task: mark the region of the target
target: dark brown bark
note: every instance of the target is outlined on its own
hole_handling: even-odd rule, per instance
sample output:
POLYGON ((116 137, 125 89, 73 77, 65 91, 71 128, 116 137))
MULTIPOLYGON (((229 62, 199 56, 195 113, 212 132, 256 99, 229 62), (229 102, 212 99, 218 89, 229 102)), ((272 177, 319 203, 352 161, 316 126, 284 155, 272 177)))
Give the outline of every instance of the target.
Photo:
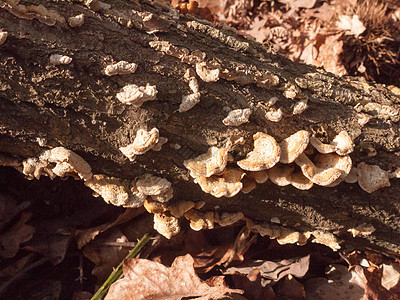
POLYGON ((166 6, 158 3, 120 1, 113 3, 111 8, 96 11, 80 3, 41 1, 30 1, 29 5, 43 4, 47 9, 53 9, 64 19, 82 13, 86 16, 84 26, 72 28, 62 19, 42 18, 36 14, 21 15, 5 1, 0 1, 0 28, 8 32, 7 40, 0 47, 0 153, 20 160, 39 155, 43 150, 63 145, 81 155, 92 167, 94 173, 106 174, 121 178, 132 179, 145 173, 157 174, 171 180, 174 190, 174 200, 206 200, 205 210, 219 206, 220 211, 241 211, 248 217, 262 221, 277 217, 285 224, 298 230, 322 230, 333 232, 346 241, 343 246, 381 249, 389 253, 399 254, 400 236, 400 180, 392 179, 391 186, 369 194, 360 189, 359 185, 343 183, 333 188, 315 186, 307 192, 290 187, 279 187, 270 182, 260 185, 249 194, 241 193, 232 198, 216 198, 203 192, 189 177, 182 161, 205 152, 211 146, 223 146, 232 135, 244 136, 246 145, 235 147, 231 154, 237 162, 252 148, 252 135, 259 131, 270 134, 279 142, 299 130, 304 129, 330 140, 341 130, 346 130, 354 140, 355 150, 351 155, 354 164, 361 162, 378 165, 385 170, 391 170, 400 165, 398 112, 400 100, 382 86, 365 83, 359 80, 339 78, 314 67, 289 61, 266 47, 237 35, 231 30, 215 28, 210 24, 190 16, 174 19, 166 6), (208 65, 221 68, 220 80, 213 82, 200 82, 201 102, 185 113, 177 112, 182 96, 190 93, 184 74, 186 69, 195 65, 203 54, 208 65), (130 143, 139 128, 157 127, 168 142, 160 152, 150 151, 131 162, 117 149, 130 143), (131 83, 143 86, 149 83, 158 87, 157 100, 147 102, 137 109, 119 102, 114 95, 125 85, 131 83), (227 127, 222 122, 228 108, 233 109, 250 107, 253 112, 249 123, 236 127, 227 127), (122 60, 138 63, 138 68, 134 74, 107 77, 102 72, 106 65, 122 60), (278 122, 267 121, 264 114, 269 108, 265 103, 273 96, 280 98, 274 107, 282 107, 285 116, 278 122), (371 224, 377 229, 373 234, 364 238, 352 238, 347 230, 363 223, 371 224), (304 96, 309 98, 309 108, 300 115, 291 115, 293 104, 304 96), (72 57, 72 63, 53 67, 49 62, 50 54, 62 54, 72 57), (377 156, 368 157, 361 147, 365 142, 373 142, 377 156), (387 113, 382 106, 374 110, 365 108, 367 103, 377 103, 391 108, 395 113, 387 113), (295 99, 284 97, 282 93, 293 88, 298 91, 295 99), (170 52, 161 50, 161 42, 167 42, 174 47, 170 52), (365 124, 359 122, 361 114, 372 118, 365 124), (169 145, 180 145, 179 151, 169 145))

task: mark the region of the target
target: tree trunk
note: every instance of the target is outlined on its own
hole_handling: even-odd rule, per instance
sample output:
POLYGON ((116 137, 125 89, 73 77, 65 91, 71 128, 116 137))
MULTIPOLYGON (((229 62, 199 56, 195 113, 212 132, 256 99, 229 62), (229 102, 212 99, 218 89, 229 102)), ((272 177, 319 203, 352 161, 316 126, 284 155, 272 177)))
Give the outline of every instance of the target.
POLYGON ((13 0, 2 0, 0 4, 0 28, 9 34, 0 48, 1 65, 0 74, 0 150, 3 155, 3 165, 7 165, 6 157, 21 161, 29 157, 37 157, 44 150, 62 146, 79 154, 91 165, 94 174, 102 174, 131 180, 148 172, 166 178, 172 183, 174 191, 173 201, 190 200, 207 202, 203 210, 239 212, 254 220, 268 222, 275 216, 286 226, 300 231, 319 230, 333 233, 345 241, 344 247, 372 248, 399 255, 400 235, 400 180, 391 179, 390 186, 371 193, 364 192, 357 184, 342 183, 332 188, 317 185, 306 191, 289 186, 278 186, 269 181, 247 194, 217 198, 203 192, 189 175, 182 161, 206 152, 212 146, 223 147, 231 137, 244 137, 246 144, 234 146, 229 153, 233 156, 232 166, 253 148, 253 134, 264 131, 279 142, 299 130, 306 130, 328 142, 342 130, 346 130, 355 143, 355 150, 350 155, 354 165, 363 162, 391 171, 400 166, 399 99, 384 87, 353 78, 338 78, 312 66, 293 62, 275 53, 272 48, 237 35, 231 28, 217 28, 190 15, 177 17, 174 10, 159 2, 135 1, 112 2, 111 8, 95 0, 84 3, 40 1, 33 0, 18 6, 13 0), (132 142, 139 129, 155 128, 169 141, 158 151, 148 151, 131 162, 118 150, 132 142), (200 102, 187 112, 178 112, 182 96, 192 94, 184 74, 204 62, 208 68, 220 70, 218 82, 206 82, 197 77, 201 96, 200 102), (115 98, 121 88, 134 82, 137 86, 156 85, 157 100, 147 102, 139 107, 122 103, 115 98), (231 109, 251 108, 250 122, 236 127, 224 125, 222 121, 231 109), (105 67, 119 61, 135 62, 138 70, 131 74, 108 76, 104 74, 105 67), (362 224, 374 225, 376 231, 369 235, 353 238, 347 230, 362 224), (49 58, 53 54, 67 55, 73 59, 69 64, 52 65, 49 58), (292 114, 294 103, 308 98, 308 108, 300 114, 292 114), (84 25, 72 28, 66 19, 84 13, 84 25), (269 121, 266 112, 279 109, 284 113, 279 122, 269 121), (377 154, 366 151, 366 145, 373 145, 377 154), (273 97, 279 98, 273 106, 268 102, 273 97))

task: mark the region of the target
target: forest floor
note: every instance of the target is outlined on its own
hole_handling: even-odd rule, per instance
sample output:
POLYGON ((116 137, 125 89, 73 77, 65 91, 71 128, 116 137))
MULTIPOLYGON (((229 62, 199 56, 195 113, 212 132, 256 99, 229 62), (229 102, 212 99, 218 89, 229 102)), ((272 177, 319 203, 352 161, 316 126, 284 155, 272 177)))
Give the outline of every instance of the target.
MULTIPOLYGON (((28 181, 15 169, 3 167, 0 173, 0 271, 0 299, 91 299, 96 291, 143 236, 150 233, 138 257, 124 260, 124 276, 111 287, 106 299, 183 299, 281 299, 400 299, 400 264, 398 259, 376 252, 356 249, 336 251, 326 246, 308 242, 304 245, 284 244, 251 230, 251 224, 244 218, 230 226, 198 231, 192 230, 188 224, 182 224, 182 232, 168 240, 153 232, 153 216, 144 209, 125 209, 108 205, 99 198, 95 198, 83 184, 70 178, 50 180, 46 178, 28 181)), ((252 37, 260 43, 272 43, 281 54, 295 61, 319 66, 339 76, 361 76, 369 80, 384 84, 396 94, 400 96, 400 4, 394 0, 389 1, 371 0, 364 1, 348 0, 325 1, 317 0, 199 0, 199 9, 195 3, 188 4, 172 2, 182 13, 186 12, 234 27, 238 33, 252 37)), ((280 220, 271 218, 271 223, 279 224, 280 220)))

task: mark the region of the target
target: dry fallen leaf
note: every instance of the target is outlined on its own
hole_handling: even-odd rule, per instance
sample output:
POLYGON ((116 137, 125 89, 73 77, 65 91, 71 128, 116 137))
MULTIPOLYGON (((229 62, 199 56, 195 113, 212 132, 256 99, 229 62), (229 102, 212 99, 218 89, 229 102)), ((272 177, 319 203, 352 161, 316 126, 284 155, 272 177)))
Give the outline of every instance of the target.
POLYGON ((339 16, 339 20, 336 24, 338 28, 348 31, 347 34, 351 35, 355 35, 356 37, 363 33, 366 29, 366 28, 360 20, 358 16, 359 15, 353 15, 352 17, 344 15, 340 15, 342 16, 339 16))
POLYGON ((105 300, 109 300, 116 299, 121 300, 136 299, 134 300, 151 299, 156 300, 181 299, 185 297, 189 297, 195 299, 226 299, 226 294, 231 293, 241 293, 241 290, 233 290, 219 284, 216 286, 210 286, 206 283, 201 281, 195 272, 193 266, 194 260, 188 253, 187 255, 178 257, 174 260, 171 267, 167 267, 159 263, 144 259, 132 258, 124 260, 123 269, 124 277, 115 282, 110 288, 105 300))
POLYGON ((263 278, 268 279, 263 283, 267 283, 271 281, 277 282, 278 281, 285 276, 290 274, 296 277, 303 277, 307 273, 309 266, 310 255, 300 258, 287 259, 276 262, 272 261, 257 260, 251 261, 246 262, 236 267, 232 267, 228 268, 224 271, 224 274, 233 274, 237 272, 241 274, 248 274, 255 268, 259 269, 263 278))

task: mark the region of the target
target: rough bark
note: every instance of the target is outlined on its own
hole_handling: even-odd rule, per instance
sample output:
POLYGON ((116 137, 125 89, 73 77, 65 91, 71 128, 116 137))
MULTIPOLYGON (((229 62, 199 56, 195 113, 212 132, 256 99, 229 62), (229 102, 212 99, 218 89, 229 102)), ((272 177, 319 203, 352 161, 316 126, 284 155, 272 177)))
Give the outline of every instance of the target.
POLYGON ((23 14, 9 1, 0 1, 0 27, 9 34, 0 51, 0 150, 2 154, 19 160, 37 156, 45 149, 63 146, 79 154, 91 165, 94 174, 106 174, 120 178, 133 179, 145 173, 157 174, 171 181, 174 189, 174 200, 206 200, 205 210, 219 206, 219 211, 242 212, 253 220, 268 221, 273 217, 279 218, 282 223, 297 230, 321 230, 333 232, 346 241, 342 246, 379 249, 389 253, 399 254, 400 236, 400 180, 392 179, 391 186, 368 195, 356 184, 343 183, 333 188, 315 186, 307 191, 300 191, 291 186, 279 187, 270 182, 260 185, 249 194, 240 193, 232 198, 217 198, 205 193, 194 183, 183 164, 183 160, 205 153, 210 146, 223 146, 231 136, 243 136, 247 144, 235 146, 231 152, 235 161, 243 158, 252 148, 252 134, 261 131, 270 134, 279 142, 299 130, 304 129, 330 141, 340 130, 346 130, 354 140, 355 150, 351 155, 354 164, 361 162, 378 165, 386 171, 400 166, 399 148, 400 144, 398 114, 400 100, 384 87, 352 78, 339 78, 314 67, 289 61, 269 48, 237 35, 231 28, 214 28, 211 24, 189 15, 174 19, 168 7, 160 3, 113 1, 110 8, 100 9, 97 0, 87 4, 62 1, 30 1, 24 5, 43 5, 46 9, 55 11, 59 17, 34 13, 23 14), (189 111, 182 113, 177 112, 183 96, 191 93, 184 77, 185 71, 203 60, 210 67, 221 69, 220 78, 217 82, 203 82, 199 78, 201 101, 189 111), (168 142, 159 152, 150 151, 130 162, 118 149, 131 143, 138 129, 157 127, 168 142), (115 97, 121 88, 131 82, 144 87, 148 83, 157 86, 157 100, 147 102, 138 108, 121 103, 115 97), (237 127, 227 127, 222 122, 228 110, 249 107, 252 111, 250 122, 237 127), (135 73, 127 75, 104 76, 104 66, 121 60, 138 63, 138 68, 135 73), (265 113, 270 109, 266 103, 275 95, 279 100, 273 107, 281 107, 284 113, 283 119, 277 123, 266 120, 265 113), (369 236, 353 238, 346 230, 364 223, 373 225, 377 230, 369 236), (51 54, 60 54, 72 57, 71 64, 53 66, 48 62, 51 54), (292 115, 294 102, 308 96, 308 108, 300 115, 292 115), (65 19, 81 13, 85 14, 85 23, 80 27, 70 27, 65 19), (371 142, 377 151, 377 156, 368 156, 361 145, 371 142), (379 103, 374 109, 368 109, 366 103, 379 103))

